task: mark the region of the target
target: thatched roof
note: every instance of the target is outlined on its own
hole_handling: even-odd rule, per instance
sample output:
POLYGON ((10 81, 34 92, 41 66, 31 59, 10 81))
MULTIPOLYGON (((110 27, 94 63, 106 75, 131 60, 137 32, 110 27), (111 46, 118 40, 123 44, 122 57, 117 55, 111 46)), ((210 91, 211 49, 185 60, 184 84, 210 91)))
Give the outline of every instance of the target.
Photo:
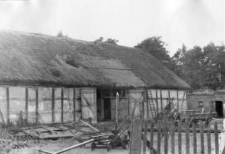
POLYGON ((170 88, 179 89, 185 89, 190 88, 188 84, 183 81, 154 57, 137 49, 104 43, 100 43, 96 44, 92 42, 83 41, 60 37, 55 37, 46 35, 7 31, 0 31, 0 84, 16 84, 37 85, 76 86, 82 86, 101 87, 105 86, 130 87, 141 87, 162 88, 166 89, 170 88))

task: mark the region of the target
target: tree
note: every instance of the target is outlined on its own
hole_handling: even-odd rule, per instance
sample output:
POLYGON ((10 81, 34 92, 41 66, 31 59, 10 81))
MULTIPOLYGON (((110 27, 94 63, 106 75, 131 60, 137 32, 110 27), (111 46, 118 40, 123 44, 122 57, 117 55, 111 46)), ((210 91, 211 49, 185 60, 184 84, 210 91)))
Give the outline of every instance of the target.
POLYGON ((104 42, 106 43, 108 43, 115 44, 116 46, 117 42, 120 42, 118 40, 109 38, 104 42))
POLYGON ((68 38, 68 36, 63 34, 62 31, 60 31, 57 33, 57 37, 63 37, 68 38))
POLYGON ((177 73, 176 71, 177 69, 175 64, 170 57, 167 50, 166 51, 165 44, 166 46, 165 42, 162 41, 160 36, 156 36, 148 38, 147 38, 137 45, 135 47, 140 49, 144 51, 145 52, 149 53, 158 59, 163 63, 170 69, 176 73, 177 73))
POLYGON ((172 58, 178 68, 180 77, 190 84, 192 88, 196 89, 203 88, 207 87, 215 90, 219 88, 224 88, 225 84, 225 48, 223 45, 219 46, 215 46, 214 43, 209 43, 209 44, 202 48, 196 46, 189 50, 183 45, 174 55, 172 58))

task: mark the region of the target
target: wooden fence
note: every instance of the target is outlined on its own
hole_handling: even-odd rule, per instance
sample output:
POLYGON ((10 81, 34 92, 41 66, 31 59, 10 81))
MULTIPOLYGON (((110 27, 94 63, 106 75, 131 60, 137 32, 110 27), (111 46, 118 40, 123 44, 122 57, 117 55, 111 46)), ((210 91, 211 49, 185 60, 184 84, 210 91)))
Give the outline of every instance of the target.
POLYGON ((203 123, 198 124, 194 124, 190 129, 189 126, 189 122, 184 123, 180 122, 176 123, 169 122, 165 122, 159 121, 161 122, 156 123, 149 121, 143 121, 140 119, 135 119, 132 129, 133 132, 131 136, 130 154, 138 154, 142 153, 144 154, 148 153, 153 154, 218 154, 219 150, 218 137, 219 130, 218 129, 218 122, 206 128, 203 123), (140 121, 139 126, 135 125, 140 121), (138 128, 141 128, 139 132, 137 133, 138 128), (139 133, 141 133, 141 140, 139 133), (141 145, 138 148, 137 145, 141 145), (144 144, 137 143, 139 142, 144 144))

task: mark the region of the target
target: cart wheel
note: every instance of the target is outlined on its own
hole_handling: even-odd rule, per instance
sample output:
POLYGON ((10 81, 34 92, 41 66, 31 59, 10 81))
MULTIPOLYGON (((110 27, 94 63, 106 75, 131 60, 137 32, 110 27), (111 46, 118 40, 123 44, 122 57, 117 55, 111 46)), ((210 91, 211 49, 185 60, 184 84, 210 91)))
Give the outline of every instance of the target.
POLYGON ((95 143, 92 143, 91 146, 91 150, 93 151, 95 147, 95 143))

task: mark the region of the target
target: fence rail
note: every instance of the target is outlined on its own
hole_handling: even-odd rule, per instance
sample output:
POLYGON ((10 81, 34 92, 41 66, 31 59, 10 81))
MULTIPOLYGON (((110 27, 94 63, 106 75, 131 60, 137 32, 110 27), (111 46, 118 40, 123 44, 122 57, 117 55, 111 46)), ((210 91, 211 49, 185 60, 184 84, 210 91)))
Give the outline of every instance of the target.
MULTIPOLYGON (((172 122, 164 121, 160 121, 156 123, 149 121, 142 121, 140 118, 139 120, 143 123, 141 125, 142 129, 143 130, 139 132, 142 133, 142 140, 144 141, 138 140, 143 143, 141 146, 135 149, 132 148, 132 144, 138 144, 133 142, 132 138, 136 138, 137 133, 132 133, 131 140, 130 154, 142 153, 144 154, 148 153, 153 154, 210 154, 219 154, 218 136, 219 132, 218 127, 218 123, 216 122, 212 125, 207 128, 204 125, 202 121, 200 124, 193 124, 191 129, 187 120, 185 123, 179 122, 175 124, 172 122)), ((138 126, 133 125, 133 130, 136 127, 140 127, 140 125, 138 126)))

